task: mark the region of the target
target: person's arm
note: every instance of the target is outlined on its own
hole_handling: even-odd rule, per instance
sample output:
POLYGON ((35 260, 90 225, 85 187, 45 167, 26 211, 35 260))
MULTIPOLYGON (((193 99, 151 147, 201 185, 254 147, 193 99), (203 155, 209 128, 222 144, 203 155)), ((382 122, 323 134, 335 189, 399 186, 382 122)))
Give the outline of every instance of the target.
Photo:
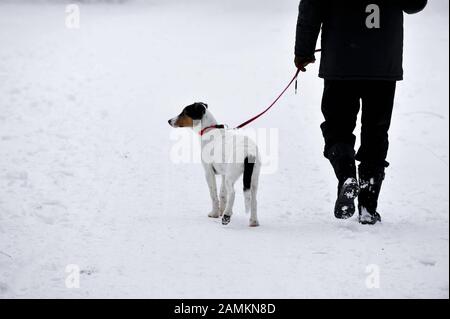
POLYGON ((309 63, 315 63, 315 50, 322 23, 321 0, 301 0, 299 8, 299 15, 297 25, 297 30, 295 50, 295 57, 296 55, 295 63, 297 67, 303 71, 306 71, 305 68, 309 63))
POLYGON ((402 2, 402 7, 405 12, 409 14, 414 14, 419 12, 423 10, 426 6, 428 1, 426 0, 401 0, 402 2))

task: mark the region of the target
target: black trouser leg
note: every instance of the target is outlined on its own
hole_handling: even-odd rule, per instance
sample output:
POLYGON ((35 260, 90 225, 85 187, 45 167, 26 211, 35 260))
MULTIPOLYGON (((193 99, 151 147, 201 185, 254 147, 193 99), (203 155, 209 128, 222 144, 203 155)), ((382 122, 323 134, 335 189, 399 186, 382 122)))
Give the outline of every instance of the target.
POLYGON ((361 146, 355 158, 361 163, 362 170, 373 174, 383 173, 385 168, 390 164, 386 162, 389 146, 389 137, 388 133, 390 128, 393 110, 396 87, 396 81, 365 81, 362 90, 362 123, 361 146))
POLYGON ((360 217, 360 222, 372 224, 382 219, 377 212, 378 201, 385 176, 385 168, 390 165, 386 160, 389 147, 389 131, 391 123, 396 87, 396 82, 392 81, 367 81, 362 91, 362 123, 361 146, 356 157, 361 163, 359 167, 359 175, 361 191, 359 198, 360 212, 363 208, 369 213, 360 217))
POLYGON ((356 126, 357 116, 360 109, 360 104, 359 83, 356 81, 337 81, 325 80, 325 84, 322 105, 322 112, 326 121, 321 126, 325 142, 325 149, 324 153, 325 157, 329 159, 341 184, 348 178, 352 177, 356 177, 355 150, 354 151, 356 138, 353 133, 356 126))

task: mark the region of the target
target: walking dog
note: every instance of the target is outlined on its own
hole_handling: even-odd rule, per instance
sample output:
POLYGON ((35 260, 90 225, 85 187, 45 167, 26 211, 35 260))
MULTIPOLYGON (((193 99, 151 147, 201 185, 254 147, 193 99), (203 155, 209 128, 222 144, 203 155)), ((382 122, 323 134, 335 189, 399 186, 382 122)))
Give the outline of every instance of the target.
POLYGON ((247 137, 239 134, 234 130, 225 129, 224 125, 219 125, 205 103, 195 103, 184 108, 180 115, 168 121, 173 128, 183 128, 187 127, 193 129, 195 133, 199 135, 201 140, 202 162, 204 168, 212 202, 212 211, 208 216, 212 218, 222 217, 222 225, 228 225, 231 220, 235 198, 235 182, 243 175, 245 203, 246 213, 251 212, 250 227, 255 227, 259 226, 257 214, 257 198, 258 182, 261 169, 261 162, 256 144, 247 137), (222 183, 219 196, 218 197, 216 175, 222 176, 222 183))

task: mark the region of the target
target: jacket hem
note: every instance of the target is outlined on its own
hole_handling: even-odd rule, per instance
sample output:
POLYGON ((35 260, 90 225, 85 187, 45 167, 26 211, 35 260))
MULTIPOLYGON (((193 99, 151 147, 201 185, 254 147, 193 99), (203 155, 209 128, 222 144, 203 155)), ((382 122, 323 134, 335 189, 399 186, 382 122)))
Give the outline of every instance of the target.
POLYGON ((370 80, 391 81, 403 81, 403 78, 404 79, 402 75, 394 76, 384 76, 354 75, 329 75, 320 73, 319 77, 325 80, 370 80))

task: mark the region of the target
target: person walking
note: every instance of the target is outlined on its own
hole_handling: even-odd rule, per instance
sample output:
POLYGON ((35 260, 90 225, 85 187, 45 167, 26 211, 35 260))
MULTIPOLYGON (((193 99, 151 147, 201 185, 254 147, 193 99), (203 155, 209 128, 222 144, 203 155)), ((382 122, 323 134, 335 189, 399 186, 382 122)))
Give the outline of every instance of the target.
POLYGON ((338 197, 336 201, 334 212, 336 219, 350 219, 356 212, 355 201, 358 197, 359 223, 373 225, 381 221, 381 215, 377 212, 379 196, 385 176, 385 170, 389 165, 387 159, 389 144, 388 132, 390 128, 397 82, 403 80, 403 33, 404 13, 413 14, 421 11, 427 6, 427 0, 300 0, 295 49, 295 66, 304 73, 308 65, 316 61, 314 53, 319 35, 322 30, 322 55, 319 76, 324 79, 324 90, 322 104, 322 110, 325 120, 321 126, 325 142, 324 156, 331 162, 338 180, 338 197), (361 145, 357 153, 355 150, 356 139, 354 132, 359 111, 362 110, 361 145), (356 160, 360 163, 358 168, 359 176, 358 182, 356 160))

